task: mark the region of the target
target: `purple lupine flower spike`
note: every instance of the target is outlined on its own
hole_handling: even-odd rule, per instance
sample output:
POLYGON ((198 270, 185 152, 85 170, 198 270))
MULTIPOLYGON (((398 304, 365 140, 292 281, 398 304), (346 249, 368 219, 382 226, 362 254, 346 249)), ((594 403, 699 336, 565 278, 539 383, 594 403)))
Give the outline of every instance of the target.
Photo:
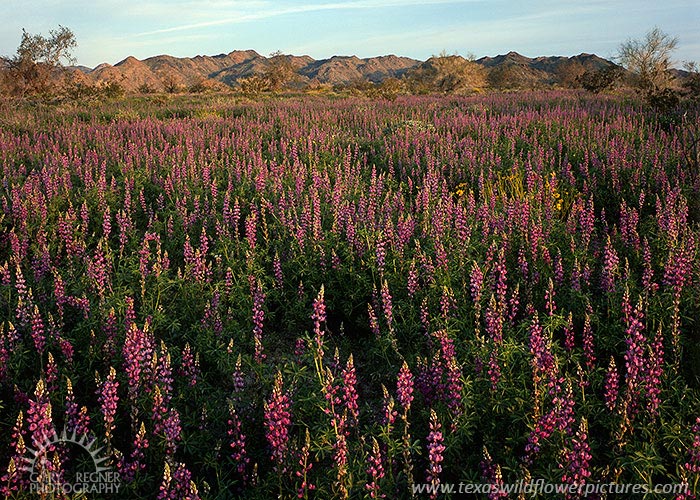
POLYGON ((438 420, 436 412, 431 408, 429 427, 430 431, 427 438, 428 462, 428 467, 426 471, 426 481, 434 487, 431 497, 433 500, 437 498, 437 488, 440 483, 440 475, 442 471, 443 454, 445 449, 442 432, 440 431, 441 425, 438 420))
POLYGON ((684 468, 691 473, 700 474, 700 417, 698 417, 695 424, 692 429, 694 436, 693 442, 688 452, 689 456, 689 460, 684 464, 684 468))
POLYGON ((271 458, 275 465, 275 469, 280 473, 286 470, 284 463, 286 458, 289 438, 289 429, 291 425, 291 411, 290 413, 291 402, 287 393, 283 391, 283 381, 281 372, 279 370, 276 374, 272 393, 264 405, 265 435, 271 450, 271 458))
POLYGON ((617 403, 619 384, 619 375, 614 358, 611 356, 605 379, 605 385, 604 396, 606 407, 612 412, 615 408, 617 403))
POLYGON ((585 485, 591 476, 590 463, 592 457, 588 443, 588 428, 586 419, 582 419, 578 429, 571 441, 572 444, 571 449, 566 450, 564 454, 564 463, 560 464, 560 468, 565 469, 562 478, 562 483, 573 485, 577 487, 576 493, 568 492, 565 498, 582 498, 585 496, 582 490, 585 485))
POLYGON ((102 412, 105 431, 106 442, 111 443, 112 437, 112 433, 115 427, 115 417, 119 398, 117 394, 119 383, 116 379, 116 370, 111 366, 106 380, 100 386, 98 390, 98 399, 100 403, 102 412))
POLYGON ((310 453, 311 442, 308 427, 305 430, 305 441, 300 454, 299 464, 300 468, 295 471, 295 475, 302 481, 297 490, 297 498, 301 499, 304 498, 308 498, 309 493, 316 489, 316 484, 311 483, 308 476, 313 466, 313 463, 310 459, 310 453))
POLYGON ((405 412, 408 411, 413 400, 414 378, 405 360, 399 372, 397 380, 397 400, 404 410, 405 412))
POLYGON ((365 488, 370 492, 370 498, 384 498, 387 496, 382 493, 379 483, 385 474, 383 464, 382 454, 377 440, 373 436, 372 441, 372 451, 367 459, 368 462, 367 473, 371 480, 371 481, 365 484, 365 488))

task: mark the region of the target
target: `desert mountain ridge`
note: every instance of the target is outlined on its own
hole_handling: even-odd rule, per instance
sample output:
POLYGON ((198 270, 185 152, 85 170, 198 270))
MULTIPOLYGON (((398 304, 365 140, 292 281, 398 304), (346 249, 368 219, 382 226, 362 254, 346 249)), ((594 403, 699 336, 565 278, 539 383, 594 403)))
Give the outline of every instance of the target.
MULTIPOLYGON (((114 82, 118 83, 127 91, 149 88, 155 91, 170 87, 189 87, 196 85, 213 89, 224 89, 238 86, 241 80, 256 75, 264 74, 277 58, 284 58, 285 62, 294 71, 294 85, 300 87, 312 85, 347 85, 360 82, 371 83, 380 83, 390 78, 402 78, 410 75, 417 70, 431 65, 435 58, 424 61, 392 54, 366 58, 354 56, 333 56, 329 58, 316 60, 307 55, 281 55, 266 57, 253 50, 235 50, 229 53, 211 56, 201 55, 180 58, 167 55, 158 55, 141 60, 130 56, 113 65, 104 63, 92 68, 77 66, 71 68, 77 79, 96 84, 114 82)), ((474 61, 488 73, 517 80, 519 86, 532 87, 555 84, 561 81, 567 68, 575 68, 579 71, 604 69, 615 64, 596 55, 584 53, 574 56, 543 56, 532 58, 524 56, 515 51, 493 57, 483 57, 474 61)), ((463 59, 458 55, 448 57, 463 59)))

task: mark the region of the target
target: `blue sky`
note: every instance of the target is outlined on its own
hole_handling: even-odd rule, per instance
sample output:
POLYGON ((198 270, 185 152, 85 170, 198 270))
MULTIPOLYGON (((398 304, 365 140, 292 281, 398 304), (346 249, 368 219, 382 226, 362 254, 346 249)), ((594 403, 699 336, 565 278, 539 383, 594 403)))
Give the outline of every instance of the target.
POLYGON ((79 43, 75 53, 79 63, 91 67, 104 62, 113 64, 132 54, 140 59, 161 54, 178 56, 213 55, 240 49, 253 49, 265 55, 277 50, 298 55, 307 54, 317 59, 338 55, 370 56, 392 54, 424 59, 441 52, 492 56, 514 50, 527 56, 564 55, 592 52, 604 57, 613 57, 620 43, 629 38, 641 38, 650 28, 657 26, 667 33, 678 37, 677 66, 687 60, 700 61, 700 0, 632 1, 570 0, 347 0, 140 0, 1 0, 0 5, 0 55, 13 55, 19 43, 22 27, 31 33, 46 33, 60 24, 73 30, 79 43))

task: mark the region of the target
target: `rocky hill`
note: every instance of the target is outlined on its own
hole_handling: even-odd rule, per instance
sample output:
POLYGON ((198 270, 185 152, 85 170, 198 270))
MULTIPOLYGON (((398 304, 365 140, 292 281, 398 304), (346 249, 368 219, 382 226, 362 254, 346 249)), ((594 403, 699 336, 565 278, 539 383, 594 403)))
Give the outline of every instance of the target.
POLYGON ((572 57, 554 56, 544 56, 533 58, 529 58, 515 52, 511 52, 493 57, 484 57, 474 61, 488 69, 490 84, 497 87, 507 86, 525 88, 533 88, 560 83, 564 84, 575 79, 586 71, 595 71, 615 66, 613 62, 592 54, 583 53, 572 57))
MULTIPOLYGON (((391 55, 367 58, 359 58, 355 56, 336 56, 326 59, 315 60, 308 56, 294 56, 290 55, 266 57, 253 50, 246 50, 211 56, 199 56, 188 58, 177 58, 166 54, 139 60, 131 56, 114 65, 104 63, 94 68, 76 67, 75 70, 94 83, 118 82, 127 92, 148 89, 156 91, 200 85, 208 88, 221 89, 237 85, 242 79, 263 74, 282 56, 292 68, 298 85, 320 84, 343 85, 364 81, 378 84, 388 78, 402 78, 422 69, 434 58, 424 62, 410 58, 391 55)), ((523 87, 535 87, 555 84, 588 70, 598 70, 614 64, 593 54, 582 54, 571 57, 556 56, 529 58, 514 52, 508 54, 481 58, 473 61, 483 68, 491 84, 504 87, 506 80, 510 86, 523 87)), ((448 57, 461 59, 460 55, 448 57)))

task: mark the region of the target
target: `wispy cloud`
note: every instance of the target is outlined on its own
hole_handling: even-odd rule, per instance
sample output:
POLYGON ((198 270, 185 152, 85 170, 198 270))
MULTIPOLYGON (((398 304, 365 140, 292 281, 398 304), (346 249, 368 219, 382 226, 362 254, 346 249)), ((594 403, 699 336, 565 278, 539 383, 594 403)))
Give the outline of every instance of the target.
POLYGON ((455 51, 463 55, 472 53, 479 57, 486 55, 493 56, 513 49, 528 56, 551 55, 572 55, 584 52, 594 52, 604 57, 612 57, 618 44, 626 37, 632 25, 620 20, 615 8, 608 2, 598 1, 582 4, 545 2, 540 2, 539 8, 519 11, 506 9, 491 14, 487 19, 476 17, 444 22, 440 25, 428 24, 409 31, 367 32, 365 36, 353 38, 353 34, 326 34, 324 38, 310 39, 298 42, 289 48, 296 53, 322 54, 330 50, 347 52, 347 47, 351 47, 355 54, 365 57, 389 53, 421 58, 426 58, 443 50, 455 51))
POLYGON ((628 38, 639 38, 654 25, 679 38, 676 60, 700 60, 700 34, 696 28, 700 19, 699 0, 585 0, 424 0, 28 0, 0 0, 0 18, 4 23, 0 35, 0 54, 14 54, 23 28, 32 33, 46 33, 58 24, 70 27, 77 35, 79 46, 75 53, 83 64, 96 64, 105 60, 119 60, 130 54, 140 58, 162 53, 181 55, 220 53, 243 47, 268 52, 279 48, 320 58, 338 53, 368 56, 390 53, 422 58, 443 50, 491 56, 511 49, 529 55, 593 52, 606 56, 614 53, 618 44, 628 38))
MULTIPOLYGON (((179 31, 184 31, 224 25, 238 24, 288 15, 325 11, 348 10, 364 10, 425 5, 462 4, 482 2, 487 0, 408 0, 404 1, 392 0, 357 0, 346 2, 314 3, 278 8, 279 3, 274 4, 270 2, 256 2, 256 9, 241 9, 240 2, 228 2, 224 1, 214 2, 220 7, 229 5, 236 10, 225 17, 211 18, 210 20, 173 26, 166 28, 142 32, 133 36, 149 36, 179 31)), ((197 9, 201 13, 201 6, 197 9)))

